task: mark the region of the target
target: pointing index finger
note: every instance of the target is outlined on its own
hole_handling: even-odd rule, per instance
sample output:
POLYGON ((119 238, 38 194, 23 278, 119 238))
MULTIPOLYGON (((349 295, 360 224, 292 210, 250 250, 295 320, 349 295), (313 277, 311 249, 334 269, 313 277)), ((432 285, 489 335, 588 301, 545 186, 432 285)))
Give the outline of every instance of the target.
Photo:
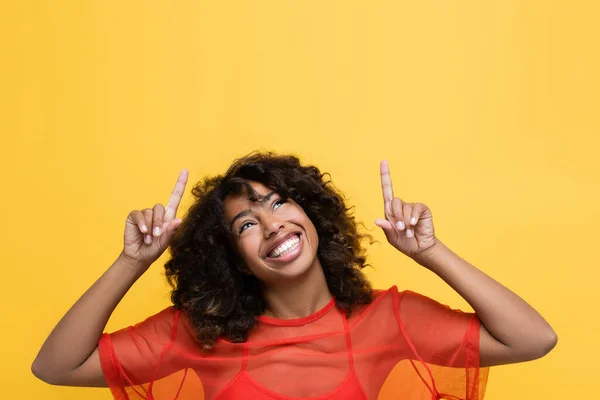
POLYGON ((187 169, 183 169, 180 174, 174 188, 170 198, 167 204, 166 210, 164 218, 165 221, 172 220, 175 216, 183 195, 184 193, 189 174, 187 169))
POLYGON ((388 165, 387 160, 383 160, 380 165, 381 181, 382 191, 384 202, 384 213, 387 219, 392 218, 392 209, 393 189, 388 165))
POLYGON ((393 198, 393 190, 390 173, 388 164, 387 160, 383 160, 380 165, 381 181, 382 191, 384 202, 387 204, 391 202, 393 198))

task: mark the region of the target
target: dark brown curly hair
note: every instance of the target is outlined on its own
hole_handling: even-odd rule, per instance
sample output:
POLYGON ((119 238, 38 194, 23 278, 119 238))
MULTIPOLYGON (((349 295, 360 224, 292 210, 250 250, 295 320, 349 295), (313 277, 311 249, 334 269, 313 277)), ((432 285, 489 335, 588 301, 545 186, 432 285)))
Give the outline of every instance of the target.
POLYGON ((197 332, 197 338, 205 350, 210 349, 219 337, 235 342, 244 342, 255 323, 255 318, 265 312, 265 304, 261 290, 261 282, 254 276, 243 272, 245 268, 240 256, 234 246, 232 233, 224 215, 224 201, 227 196, 245 194, 252 200, 254 196, 248 181, 259 182, 277 192, 281 197, 292 199, 301 206, 316 228, 319 239, 317 254, 322 266, 328 287, 335 299, 337 306, 349 315, 355 305, 371 303, 372 297, 371 285, 360 269, 367 266, 364 250, 360 243, 366 238, 373 242, 371 235, 359 233, 350 208, 346 207, 342 195, 333 186, 328 174, 311 165, 302 165, 297 157, 292 155, 282 155, 271 152, 255 152, 234 161, 225 174, 203 179, 193 187, 192 193, 196 199, 185 216, 171 244, 171 258, 165 265, 167 279, 172 288, 171 298, 175 308, 185 311, 197 332))

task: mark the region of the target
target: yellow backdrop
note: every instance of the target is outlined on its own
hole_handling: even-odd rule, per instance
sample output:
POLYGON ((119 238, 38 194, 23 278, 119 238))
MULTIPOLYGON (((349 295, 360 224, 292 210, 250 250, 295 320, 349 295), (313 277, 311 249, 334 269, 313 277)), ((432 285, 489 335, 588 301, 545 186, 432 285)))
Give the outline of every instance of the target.
MULTIPOLYGON (((1 97, 3 246, 1 398, 14 399, 109 399, 108 390, 52 387, 32 377, 29 366, 53 326, 77 298, 102 274, 120 252, 125 218, 130 210, 166 201, 181 167, 188 167, 192 184, 203 176, 222 172, 232 159, 259 148, 293 153, 329 172, 380 242, 370 247, 370 276, 377 287, 397 286, 421 292, 453 306, 467 308, 466 303, 439 279, 390 247, 372 222, 382 214, 378 161, 389 159, 397 196, 431 206, 438 235, 453 250, 524 297, 545 316, 559 334, 559 345, 550 355, 536 362, 492 368, 487 399, 590 399, 597 391, 600 323, 598 317, 599 138, 600 78, 598 7, 595 2, 504 1, 499 4, 470 1, 133 1, 61 2, 4 0, 0 8, 2 51, 1 97)), ((113 330, 138 321, 168 305, 168 289, 162 275, 161 259, 132 289, 114 313, 106 329, 113 330)), ((182 207, 191 204, 189 192, 182 207)))

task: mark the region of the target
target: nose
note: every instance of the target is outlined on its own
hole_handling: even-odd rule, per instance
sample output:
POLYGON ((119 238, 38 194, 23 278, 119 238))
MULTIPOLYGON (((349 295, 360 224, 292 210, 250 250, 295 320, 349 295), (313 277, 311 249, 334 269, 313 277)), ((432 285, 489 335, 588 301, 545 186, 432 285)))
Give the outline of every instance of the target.
POLYGON ((265 238, 268 238, 267 239, 276 234, 284 227, 284 223, 280 219, 273 215, 272 215, 265 217, 264 224, 265 229, 264 230, 265 238))

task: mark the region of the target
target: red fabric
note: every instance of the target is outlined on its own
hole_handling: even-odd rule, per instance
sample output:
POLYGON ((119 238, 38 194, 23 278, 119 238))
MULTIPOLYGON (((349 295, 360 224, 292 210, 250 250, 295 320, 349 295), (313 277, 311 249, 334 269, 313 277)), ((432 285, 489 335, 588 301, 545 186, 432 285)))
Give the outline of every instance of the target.
POLYGON ((373 303, 356 309, 348 319, 336 306, 333 300, 325 307, 309 317, 290 320, 260 317, 247 342, 237 344, 220 339, 211 352, 202 352, 195 341, 194 329, 185 314, 170 307, 134 326, 100 337, 99 348, 102 368, 114 398, 118 400, 154 399, 158 400, 219 399, 285 400, 289 399, 334 400, 359 399, 483 399, 487 378, 487 368, 479 368, 479 320, 474 314, 453 310, 426 297, 409 291, 398 293, 396 286, 384 291, 376 291, 373 303))

